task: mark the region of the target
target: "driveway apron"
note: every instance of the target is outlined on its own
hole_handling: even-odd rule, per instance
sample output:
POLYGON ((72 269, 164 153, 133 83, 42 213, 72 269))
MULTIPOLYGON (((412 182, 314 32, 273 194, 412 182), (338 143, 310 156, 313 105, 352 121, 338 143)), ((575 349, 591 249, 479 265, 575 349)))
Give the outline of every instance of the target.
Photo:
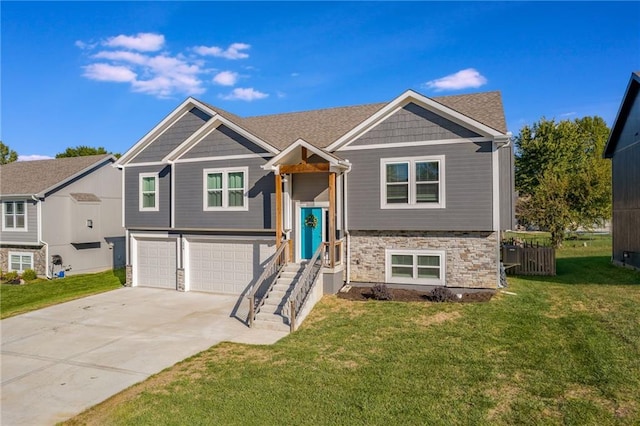
POLYGON ((272 344, 287 334, 281 332, 251 329, 231 315, 239 297, 146 288, 123 288, 117 290, 61 304, 0 321, 1 342, 1 422, 2 426, 19 425, 49 425, 69 418, 146 378, 184 359, 223 341, 253 344, 272 344))

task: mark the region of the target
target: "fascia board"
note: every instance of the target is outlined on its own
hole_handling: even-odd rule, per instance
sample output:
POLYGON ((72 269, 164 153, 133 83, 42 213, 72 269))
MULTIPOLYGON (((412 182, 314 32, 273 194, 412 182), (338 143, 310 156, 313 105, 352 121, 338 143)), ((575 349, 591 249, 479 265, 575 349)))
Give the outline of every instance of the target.
POLYGON ((303 147, 326 160, 332 165, 342 165, 342 161, 336 156, 322 149, 312 145, 303 139, 298 139, 261 167, 265 170, 276 170, 274 165, 284 158, 294 150, 299 147, 303 147))
POLYGON ((181 116, 195 106, 211 115, 217 114, 208 107, 195 99, 191 97, 189 97, 170 113, 150 131, 146 134, 132 147, 118 159, 116 165, 124 165, 131 161, 136 155, 147 147, 154 140, 181 116))
POLYGON ((112 162, 112 163, 116 161, 116 158, 112 155, 111 155, 96 162, 76 173, 68 177, 63 180, 58 182, 54 185, 39 192, 35 196, 39 198, 44 198, 48 194, 55 191, 58 187, 62 186, 71 181, 85 174, 89 171, 96 168, 101 166, 103 163, 112 162))
POLYGON ((431 99, 412 90, 408 90, 399 96, 359 125, 354 128, 325 149, 333 152, 347 145, 356 138, 364 133, 390 116, 401 108, 410 103, 415 103, 424 108, 448 119, 466 128, 468 128, 484 136, 493 138, 503 136, 503 133, 431 99))
POLYGON ((636 96, 638 96, 640 91, 640 75, 633 72, 624 94, 618 111, 612 127, 606 144, 603 153, 603 158, 612 158, 617 144, 619 136, 622 130, 622 120, 628 115, 630 108, 629 104, 632 103, 636 96))

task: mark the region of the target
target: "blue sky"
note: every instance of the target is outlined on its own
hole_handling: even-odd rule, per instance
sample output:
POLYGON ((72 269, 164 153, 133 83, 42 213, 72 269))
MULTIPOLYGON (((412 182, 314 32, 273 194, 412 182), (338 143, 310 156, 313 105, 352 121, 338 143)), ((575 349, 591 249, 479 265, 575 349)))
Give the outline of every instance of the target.
POLYGON ((244 117, 248 116, 389 101, 410 88, 429 97, 498 90, 502 93, 509 130, 513 132, 543 117, 560 119, 599 115, 612 125, 631 72, 640 69, 640 2, 469 2, 343 2, 325 3, 303 2, 1 2, 1 139, 24 159, 52 156, 72 145, 104 146, 109 151, 124 152, 190 95, 244 117))

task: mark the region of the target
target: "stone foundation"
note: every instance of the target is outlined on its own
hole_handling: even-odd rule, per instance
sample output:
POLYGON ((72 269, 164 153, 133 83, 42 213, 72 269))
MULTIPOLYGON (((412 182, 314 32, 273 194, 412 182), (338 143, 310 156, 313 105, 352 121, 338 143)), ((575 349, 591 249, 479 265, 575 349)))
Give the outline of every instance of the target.
POLYGON ((180 291, 184 292, 185 290, 185 270, 181 268, 177 268, 177 290, 180 291))
POLYGON ((125 286, 128 287, 132 287, 132 283, 133 273, 132 265, 126 265, 125 270, 125 286))
POLYGON ((38 247, 12 246, 4 246, 0 248, 0 269, 3 271, 8 271, 10 266, 9 263, 9 252, 32 253, 33 255, 33 268, 37 275, 41 276, 45 276, 47 272, 46 269, 46 250, 45 246, 38 247))
POLYGON ((446 254, 446 274, 445 281, 447 287, 478 288, 497 288, 499 258, 498 237, 497 232, 466 232, 406 231, 350 231, 351 253, 351 281, 358 282, 385 282, 385 249, 422 249, 443 250, 446 254))

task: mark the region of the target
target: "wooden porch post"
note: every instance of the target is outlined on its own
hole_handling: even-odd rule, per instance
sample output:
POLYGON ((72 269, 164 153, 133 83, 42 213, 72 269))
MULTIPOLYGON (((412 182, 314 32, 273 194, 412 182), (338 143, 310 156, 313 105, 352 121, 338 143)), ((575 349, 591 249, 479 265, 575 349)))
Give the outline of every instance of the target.
POLYGON ((330 267, 333 268, 335 267, 335 244, 336 226, 335 222, 336 204, 336 172, 330 172, 329 175, 329 257, 330 267))
POLYGON ((276 225, 275 223, 276 231, 276 248, 280 248, 282 237, 282 179, 280 174, 276 172, 275 177, 275 182, 276 198, 275 202, 276 206, 276 225))

